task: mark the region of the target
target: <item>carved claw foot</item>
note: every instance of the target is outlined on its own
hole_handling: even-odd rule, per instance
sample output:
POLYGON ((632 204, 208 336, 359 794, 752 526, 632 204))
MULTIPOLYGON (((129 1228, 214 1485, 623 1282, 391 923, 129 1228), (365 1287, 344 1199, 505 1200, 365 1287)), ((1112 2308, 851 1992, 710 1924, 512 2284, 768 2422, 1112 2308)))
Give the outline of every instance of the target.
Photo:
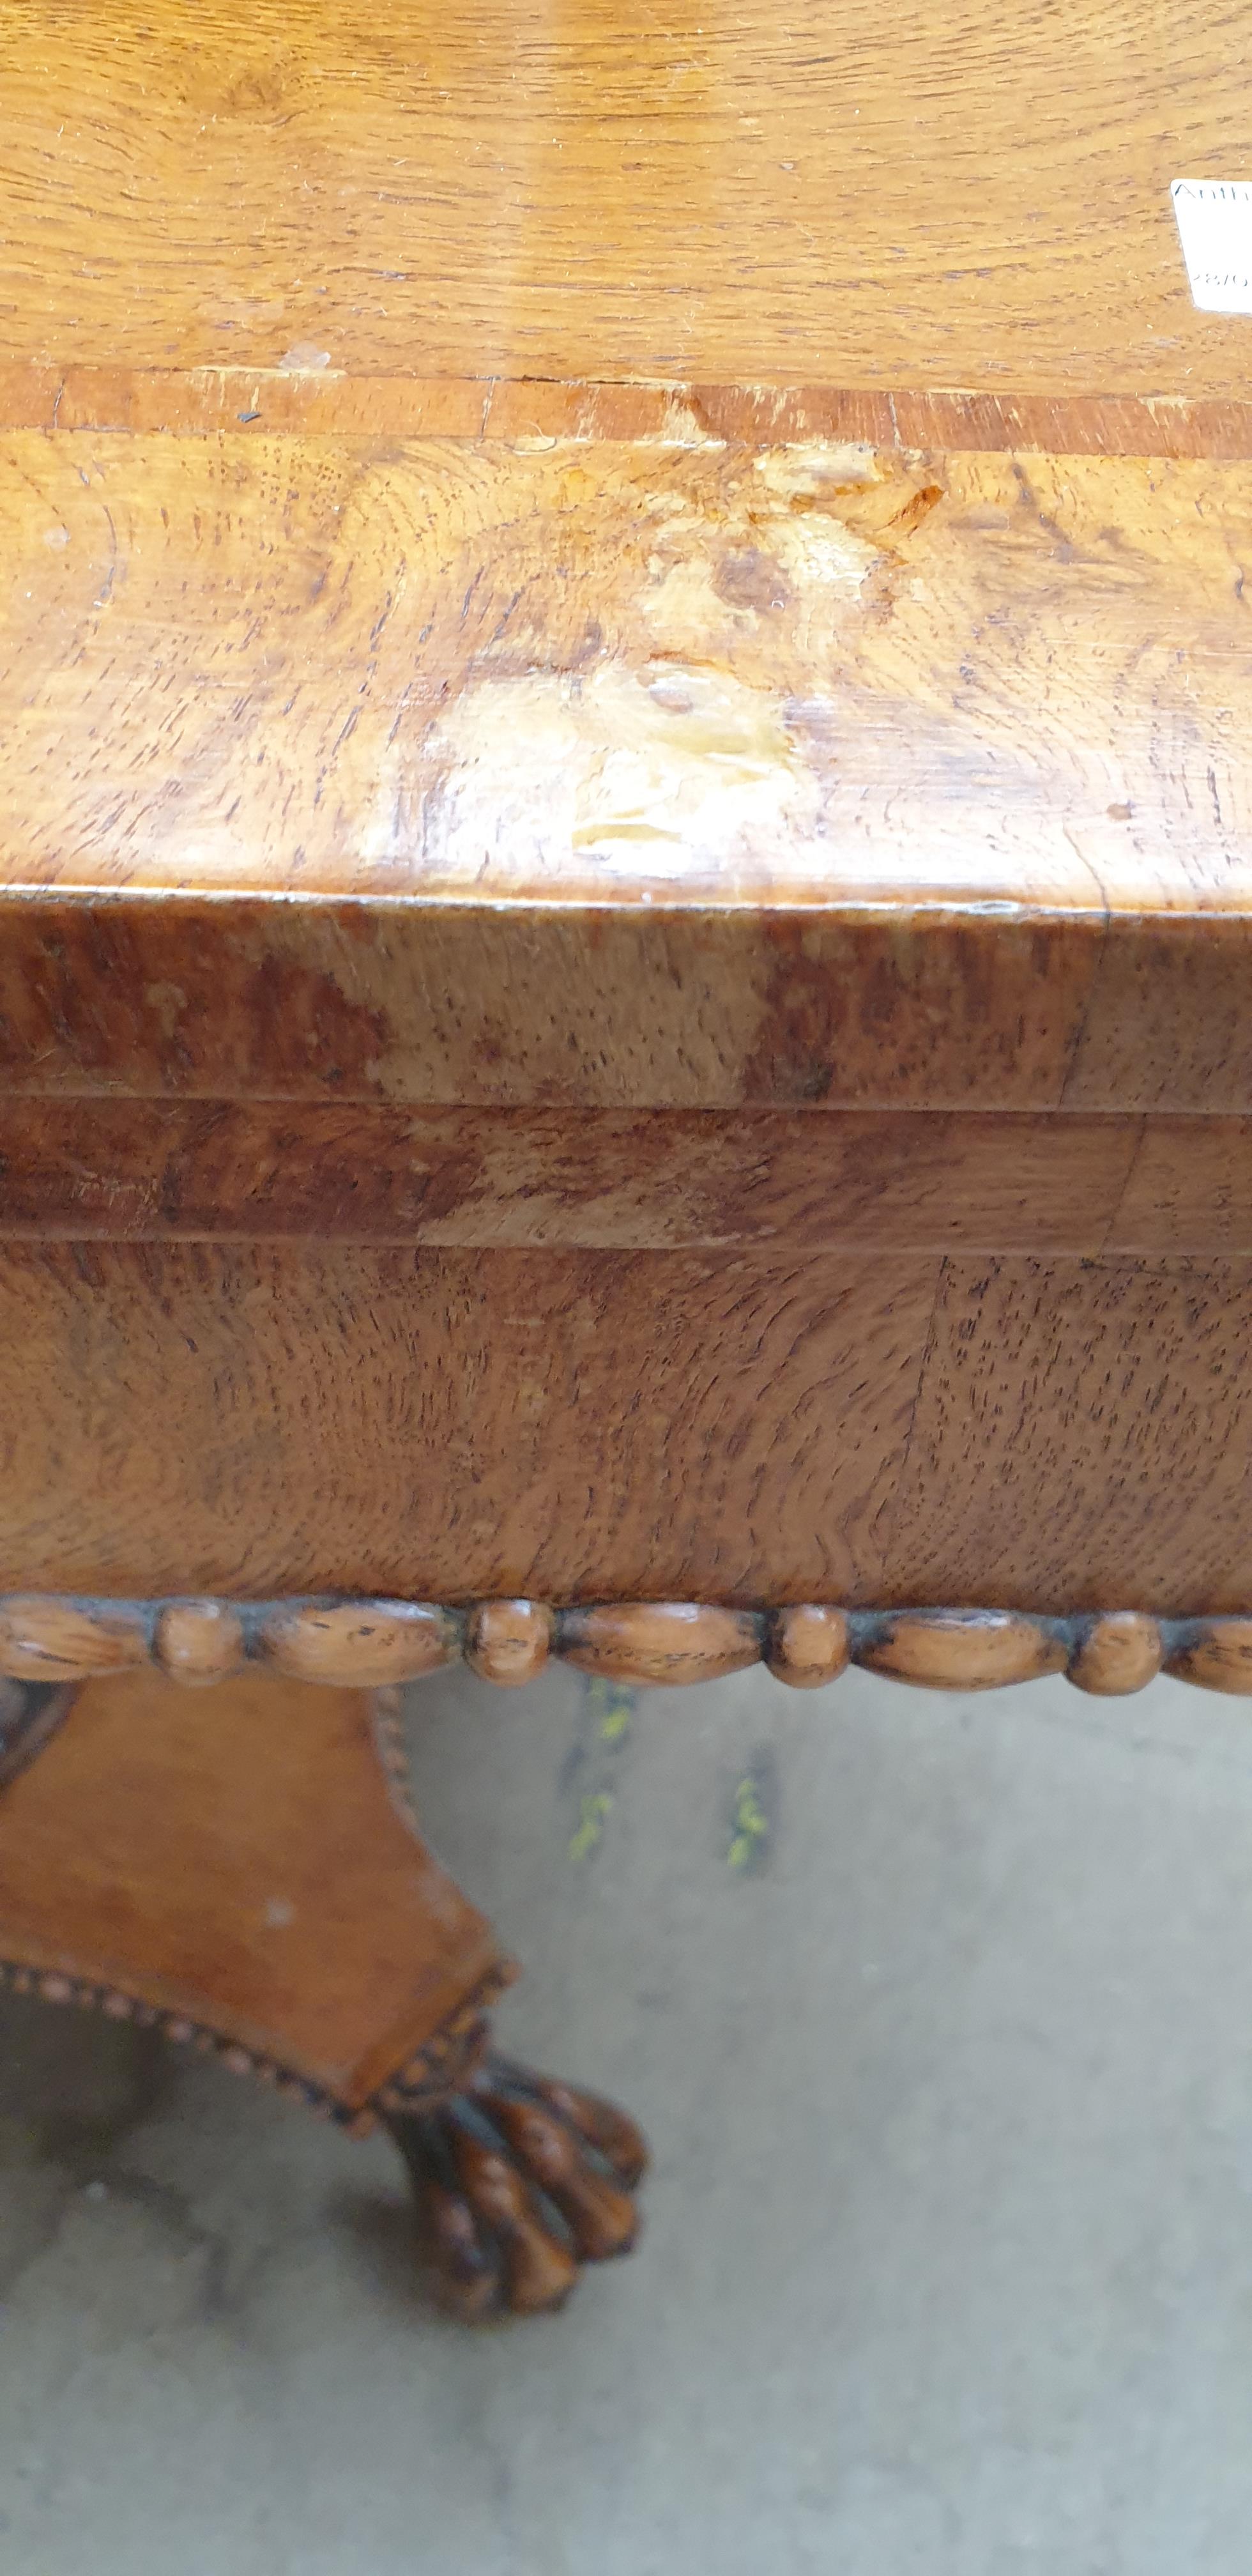
POLYGON ((583 2264, 625 2254, 635 2241, 638 2223, 633 2194, 647 2164, 646 2144, 632 2122, 612 2104, 489 2054, 464 2079, 459 2089, 409 2111, 389 2096, 377 2106, 409 2166, 427 2251, 445 2308, 470 2323, 508 2311, 526 2315, 554 2310, 564 2303, 583 2264))

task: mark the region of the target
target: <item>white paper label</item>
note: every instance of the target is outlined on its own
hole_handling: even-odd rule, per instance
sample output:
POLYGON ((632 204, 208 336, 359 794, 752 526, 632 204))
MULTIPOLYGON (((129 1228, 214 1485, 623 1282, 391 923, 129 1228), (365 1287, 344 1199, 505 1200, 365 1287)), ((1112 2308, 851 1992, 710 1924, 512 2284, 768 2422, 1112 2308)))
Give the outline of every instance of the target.
POLYGON ((1179 179, 1172 183, 1172 198, 1193 300, 1200 310, 1229 314, 1252 314, 1252 182, 1179 179))

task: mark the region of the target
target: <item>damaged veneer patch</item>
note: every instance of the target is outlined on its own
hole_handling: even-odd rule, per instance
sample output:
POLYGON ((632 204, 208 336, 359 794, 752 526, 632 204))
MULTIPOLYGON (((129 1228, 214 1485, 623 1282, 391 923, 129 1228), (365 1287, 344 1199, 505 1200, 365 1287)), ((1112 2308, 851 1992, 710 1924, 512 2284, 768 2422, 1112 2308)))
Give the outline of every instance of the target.
POLYGON ((483 682, 465 692, 427 738, 444 783, 428 804, 428 854, 454 874, 471 869, 477 853, 509 851, 515 861, 541 864, 563 846, 584 859, 597 854, 661 876, 685 872, 694 857, 731 864, 762 846, 810 841, 820 820, 821 787, 779 699, 724 672, 664 661, 635 670, 612 660, 586 674, 538 673, 483 682))
POLYGON ((869 488, 887 480, 868 447, 808 445, 725 462, 707 484, 693 476, 632 503, 615 550, 610 527, 588 587, 599 643, 595 657, 578 669, 498 669, 484 653, 427 734, 424 749, 438 778, 425 800, 423 843, 426 862, 456 878, 507 853, 514 864, 551 870, 563 852, 584 865, 598 859, 663 879, 698 866, 733 869, 765 848, 786 859, 820 841, 830 734, 822 687, 840 629, 861 614, 862 593, 884 557, 878 530, 858 525, 869 488))

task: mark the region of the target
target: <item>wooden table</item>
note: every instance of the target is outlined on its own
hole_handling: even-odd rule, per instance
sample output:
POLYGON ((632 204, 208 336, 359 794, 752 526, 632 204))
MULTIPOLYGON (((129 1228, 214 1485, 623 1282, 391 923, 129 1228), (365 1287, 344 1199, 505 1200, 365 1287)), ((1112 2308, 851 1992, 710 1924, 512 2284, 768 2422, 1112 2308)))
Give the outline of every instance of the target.
POLYGON ((582 2261, 627 2244, 643 2147, 622 2114, 491 2057, 484 2011, 507 1971, 488 1928, 422 1850, 405 1809, 394 1688, 460 1654, 495 1683, 531 1681, 550 1653, 635 1682, 694 1682, 758 1662, 807 1687, 855 1662, 912 1682, 971 1689, 1061 1670, 1087 1692, 1134 1690, 1162 1667, 1223 1691, 1252 1687, 1247 1405, 1252 1327, 1252 860, 1245 565, 1252 541, 1251 321, 1193 307, 1169 201, 1174 178, 1243 176, 1249 88, 1213 8, 1127 17, 1104 0, 867 21, 842 0, 677 0, 669 11, 260 0, 83 10, 12 0, 0 10, 0 493, 8 590, 0 682, 0 1417, 4 1422, 0 1948, 13 1984, 156 2021, 356 2125, 389 2120, 412 2166, 446 2294, 466 2313, 553 2303, 582 2261))

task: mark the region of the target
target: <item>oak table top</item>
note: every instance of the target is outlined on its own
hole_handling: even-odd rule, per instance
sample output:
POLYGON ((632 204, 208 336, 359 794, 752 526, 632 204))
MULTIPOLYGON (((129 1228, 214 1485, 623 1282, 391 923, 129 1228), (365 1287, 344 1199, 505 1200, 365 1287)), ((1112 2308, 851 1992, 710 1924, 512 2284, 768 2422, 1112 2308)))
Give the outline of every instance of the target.
POLYGON ((340 0, 120 0, 103 15, 57 0, 6 0, 0 31, 6 127, 0 341, 17 366, 116 371, 119 381, 157 370, 323 367, 338 379, 588 379, 1027 394, 1064 406, 1117 396, 1244 404, 1247 336, 1241 322, 1192 309, 1168 197, 1177 177, 1246 175, 1249 76, 1240 20, 1208 0, 1130 13, 1114 0, 960 2, 939 21, 915 0, 871 20, 848 0, 675 0, 663 10, 606 0, 340 5, 340 0))

